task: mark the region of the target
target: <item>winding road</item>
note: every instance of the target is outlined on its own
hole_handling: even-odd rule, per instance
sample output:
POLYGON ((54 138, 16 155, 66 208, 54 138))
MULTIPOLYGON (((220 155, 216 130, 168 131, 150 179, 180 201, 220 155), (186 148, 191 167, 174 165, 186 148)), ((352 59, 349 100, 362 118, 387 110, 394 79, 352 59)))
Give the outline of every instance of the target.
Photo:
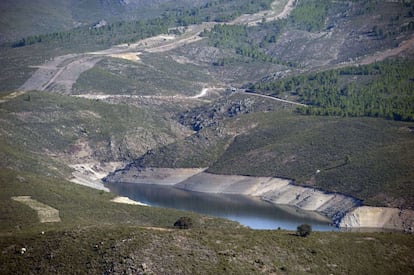
MULTIPOLYGON (((143 52, 149 52, 153 53, 170 51, 171 50, 187 44, 196 42, 202 39, 199 34, 205 30, 211 29, 214 25, 221 23, 208 22, 197 25, 190 26, 180 35, 160 35, 141 40, 133 44, 124 44, 115 46, 105 50, 78 54, 71 54, 57 57, 37 67, 37 71, 18 89, 23 92, 34 90, 47 91, 71 95, 72 91, 72 87, 82 73, 94 67, 94 65, 105 57, 110 57, 121 58, 139 62, 139 54, 143 52)), ((243 15, 229 23, 232 24, 243 24, 254 25, 263 20, 267 21, 280 19, 287 16, 294 7, 294 0, 275 0, 272 5, 272 10, 260 12, 256 14, 243 15)), ((202 97, 208 93, 202 93, 191 97, 197 99, 202 97)))
MULTIPOLYGON (((72 94, 72 87, 82 73, 92 68, 101 60, 106 57, 111 57, 125 59, 136 62, 142 62, 138 56, 144 52, 157 53, 162 52, 166 52, 185 45, 196 42, 204 38, 200 37, 201 32, 211 29, 214 25, 223 23, 208 22, 197 25, 193 25, 186 28, 185 32, 179 35, 166 35, 164 34, 144 39, 132 44, 125 44, 117 45, 105 50, 78 54, 70 54, 56 57, 49 61, 37 67, 35 72, 19 89, 20 93, 33 90, 47 91, 70 95, 72 94)), ((265 21, 276 20, 287 17, 294 8, 295 0, 275 0, 272 5, 272 10, 264 11, 254 14, 248 14, 242 15, 228 24, 237 24, 256 25, 264 20, 265 21)), ((339 64, 335 67, 340 67, 367 64, 382 60, 387 57, 398 55, 405 51, 411 50, 414 46, 414 36, 408 40, 401 43, 398 47, 374 54, 356 62, 339 64)), ((286 103, 302 106, 306 106, 304 104, 263 95, 251 94, 251 95, 264 97, 286 103)), ((195 99, 199 99, 208 94, 203 92, 188 98, 195 99)))

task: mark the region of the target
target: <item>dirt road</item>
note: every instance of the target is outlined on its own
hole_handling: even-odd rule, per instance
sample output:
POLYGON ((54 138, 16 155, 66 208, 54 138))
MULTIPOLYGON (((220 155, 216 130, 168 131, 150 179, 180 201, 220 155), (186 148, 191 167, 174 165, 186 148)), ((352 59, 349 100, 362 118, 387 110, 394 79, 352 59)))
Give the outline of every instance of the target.
POLYGON ((213 91, 216 93, 226 90, 223 88, 211 87, 209 88, 204 88, 197 94, 193 96, 175 95, 170 96, 150 95, 135 95, 113 94, 89 94, 73 95, 76 97, 91 99, 101 100, 116 99, 121 99, 123 98, 140 100, 141 99, 150 99, 170 101, 177 101, 177 102, 181 101, 194 100, 201 101, 209 95, 209 91, 213 91))
POLYGON ((65 94, 71 94, 72 86, 76 81, 81 73, 93 67, 102 58, 93 55, 77 54, 71 54, 69 55, 59 56, 39 66, 37 70, 19 89, 21 91, 28 91, 33 90, 57 92, 65 94))
MULTIPOLYGON (((98 62, 104 57, 110 57, 121 58, 139 62, 139 54, 142 52, 150 52, 154 53, 161 52, 165 52, 187 44, 196 42, 202 39, 199 35, 202 31, 212 28, 216 23, 209 22, 196 25, 188 26, 181 35, 161 35, 141 40, 133 44, 124 44, 115 46, 105 50, 85 53, 81 54, 71 54, 57 57, 39 66, 37 70, 18 90, 23 91, 37 90, 44 91, 56 92, 64 94, 71 94, 73 85, 77 80, 81 73, 92 68, 98 62)), ((268 20, 275 20, 287 16, 293 8, 293 0, 276 0, 272 5, 272 10, 268 11, 264 11, 256 14, 243 15, 239 18, 230 23, 232 24, 256 24, 261 21, 264 16, 268 20)))
MULTIPOLYGON (((164 34, 144 39, 132 44, 121 44, 102 51, 89 52, 81 54, 71 54, 57 57, 37 67, 37 71, 18 90, 23 92, 33 90, 56 92, 64 94, 71 94, 73 85, 81 74, 92 67, 104 57, 109 57, 125 59, 136 62, 142 62, 139 57, 140 53, 147 52, 156 53, 168 51, 204 39, 198 35, 205 30, 211 29, 214 25, 220 23, 208 22, 197 25, 189 26, 185 28, 181 28, 182 34, 178 35, 166 35, 164 34)), ((254 14, 248 14, 242 15, 228 24, 239 24, 256 25, 263 21, 277 20, 288 16, 295 6, 295 0, 275 0, 272 4, 272 9, 254 14)), ((358 61, 348 62, 339 64, 334 67, 341 67, 368 64, 412 50, 414 47, 414 36, 412 38, 402 43, 396 48, 386 50, 364 58, 358 61)), ((302 106, 302 104, 275 98, 271 98, 279 101, 302 106)), ((319 69, 325 69, 324 65, 319 69)), ((201 96, 195 96, 192 98, 198 98, 201 96)), ((3 98, 2 101, 7 100, 3 98)))
POLYGON ((295 0, 278 0, 271 3, 272 10, 263 11, 255 14, 246 14, 242 15, 229 23, 232 24, 247 24, 248 26, 252 26, 257 25, 263 21, 267 22, 276 20, 286 18, 294 8, 295 0))
POLYGON ((307 107, 307 105, 305 104, 300 103, 292 101, 282 99, 266 95, 259 94, 255 93, 246 93, 253 96, 261 97, 273 100, 280 102, 294 105, 299 106, 307 107))

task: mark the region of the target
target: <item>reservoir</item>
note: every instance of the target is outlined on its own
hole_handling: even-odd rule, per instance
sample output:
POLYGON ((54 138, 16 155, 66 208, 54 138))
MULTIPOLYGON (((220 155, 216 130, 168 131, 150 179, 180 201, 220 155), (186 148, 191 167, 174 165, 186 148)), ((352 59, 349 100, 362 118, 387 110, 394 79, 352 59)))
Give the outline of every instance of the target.
POLYGON ((133 200, 141 202, 153 207, 158 207, 171 208, 195 212, 212 216, 224 218, 238 222, 253 229, 275 229, 279 228, 289 230, 296 230, 297 226, 304 223, 310 224, 313 231, 335 231, 339 229, 330 225, 330 221, 326 218, 314 212, 305 211, 289 206, 277 206, 254 197, 240 195, 224 194, 216 194, 196 192, 179 189, 172 186, 146 184, 126 183, 106 183, 105 185, 114 193, 118 195, 128 197, 133 200))

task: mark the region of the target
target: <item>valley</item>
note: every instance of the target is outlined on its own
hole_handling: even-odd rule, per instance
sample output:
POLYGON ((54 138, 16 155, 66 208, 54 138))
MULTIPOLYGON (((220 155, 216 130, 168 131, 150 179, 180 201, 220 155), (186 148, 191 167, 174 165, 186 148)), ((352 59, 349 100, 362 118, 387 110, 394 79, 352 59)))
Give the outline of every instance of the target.
MULTIPOLYGON (((4 65, 0 72, 0 164, 1 174, 0 225, 1 262, 8 263, 0 268, 3 274, 25 272, 35 264, 42 273, 128 273, 140 274, 203 273, 246 273, 298 274, 309 273, 370 274, 379 272, 409 274, 414 268, 410 256, 414 223, 414 83, 414 38, 413 4, 406 1, 265 0, 261 1, 195 1, 188 6, 162 0, 158 4, 123 1, 104 5, 112 6, 107 22, 101 26, 88 23, 49 34, 28 30, 28 37, 1 44, 0 61, 4 65), (290 230, 252 230, 232 221, 180 210, 151 207, 110 192, 107 185, 119 183, 169 186, 185 191, 247 196, 279 206, 293 207, 291 212, 314 211, 312 215, 325 217, 342 230, 371 230, 365 233, 345 232, 315 232, 303 239, 290 230), (173 225, 179 217, 190 217, 193 223, 190 230, 179 230, 173 225), (120 13, 126 6, 131 8, 123 18, 120 13)), ((94 16, 103 16, 99 8, 94 16)))
MULTIPOLYGON (((20 93, 34 90, 50 92, 118 104, 123 102, 144 108, 145 112, 154 108, 158 110, 177 103, 188 107, 200 105, 201 106, 209 102, 214 102, 219 98, 237 98, 237 92, 227 96, 225 90, 234 84, 227 83, 226 78, 220 77, 220 72, 215 72, 215 77, 203 83, 190 84, 202 88, 200 94, 171 94, 175 90, 162 89, 155 93, 136 91, 134 95, 129 92, 122 94, 116 94, 112 92, 98 93, 86 93, 79 79, 82 74, 96 67, 103 62, 109 62, 108 65, 125 67, 130 71, 129 65, 144 69, 148 67, 167 72, 155 62, 154 55, 161 55, 165 58, 173 58, 171 65, 176 66, 180 60, 189 60, 183 62, 187 65, 190 59, 183 55, 176 56, 177 49, 192 47, 199 44, 206 39, 202 33, 211 32, 217 23, 210 23, 195 24, 179 30, 180 34, 164 34, 144 39, 131 44, 117 45, 105 50, 57 56, 45 63, 34 67, 37 69, 29 79, 18 89, 20 93), (212 86, 213 85, 217 88, 205 88, 212 86)), ((89 156, 94 155, 87 138, 82 138, 77 141, 80 147, 86 147, 71 157, 61 156, 65 162, 69 161, 71 167, 75 169, 73 181, 102 189, 98 183, 92 183, 100 180, 104 175, 90 177, 90 170, 86 170, 76 160, 88 160, 88 167, 95 167, 99 170, 111 172, 103 167, 107 165, 100 160, 89 156)), ((282 5, 277 1, 272 4, 274 10, 261 12, 256 14, 243 15, 231 21, 229 25, 240 25, 255 26, 260 25, 259 20, 266 23, 288 17, 293 8, 293 0, 282 5)), ((386 49, 381 52, 373 52, 371 56, 365 56, 350 63, 336 61, 338 65, 331 65, 332 68, 361 65, 408 52, 412 49, 410 39, 404 40, 394 49, 386 49)), ((296 101, 257 93, 247 93, 245 101, 254 101, 251 97, 262 97, 264 101, 273 100, 285 107, 291 108, 297 106, 307 107, 307 105, 296 101)), ((252 127, 248 125, 246 130, 238 130, 234 133, 226 127, 220 129, 222 133, 213 139, 213 146, 216 146, 214 140, 227 143, 226 147, 230 146, 239 135, 252 127)), ((199 71, 204 66, 199 62, 194 62, 195 67, 200 75, 214 73, 208 67, 199 71)), ((314 65, 307 65, 307 70, 318 70, 320 65, 317 61, 314 65)), ((192 139, 190 131, 177 134, 186 139, 192 139)), ((115 157, 112 161, 122 160, 125 164, 131 159, 115 157)), ((116 67, 105 67, 100 70, 112 70, 116 67)), ((412 227, 411 222, 407 221, 406 229, 412 227)), ((319 38, 331 34, 321 32, 319 38)), ((326 65, 332 62, 327 55, 326 65)), ((211 166, 211 163, 204 162, 203 166, 211 166)), ((193 156, 198 150, 188 153, 193 156)), ((176 112, 179 108, 166 113, 176 112)), ((160 164, 169 166, 168 162, 160 164)), ((331 218, 338 213, 332 213, 331 218)), ((124 182, 122 178, 116 180, 124 182)), ((198 166, 197 162, 191 164, 198 166)), ((175 123, 168 119, 169 123, 175 123)), ((126 150, 130 150, 126 144, 126 150)), ((283 41, 279 42, 283 45, 283 41)), ((351 209, 352 205, 347 209, 351 209)))

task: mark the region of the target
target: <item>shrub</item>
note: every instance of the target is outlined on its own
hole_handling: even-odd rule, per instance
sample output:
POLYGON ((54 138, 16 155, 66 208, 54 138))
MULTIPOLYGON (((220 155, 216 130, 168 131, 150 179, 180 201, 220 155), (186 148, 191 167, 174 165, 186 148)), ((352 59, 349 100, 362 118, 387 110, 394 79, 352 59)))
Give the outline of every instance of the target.
POLYGON ((303 237, 307 237, 311 233, 312 229, 311 225, 307 224, 303 224, 297 227, 296 235, 297 234, 299 236, 303 237))
POLYGON ((180 229, 189 229, 192 225, 192 219, 189 217, 181 217, 174 223, 174 227, 176 227, 180 229))

